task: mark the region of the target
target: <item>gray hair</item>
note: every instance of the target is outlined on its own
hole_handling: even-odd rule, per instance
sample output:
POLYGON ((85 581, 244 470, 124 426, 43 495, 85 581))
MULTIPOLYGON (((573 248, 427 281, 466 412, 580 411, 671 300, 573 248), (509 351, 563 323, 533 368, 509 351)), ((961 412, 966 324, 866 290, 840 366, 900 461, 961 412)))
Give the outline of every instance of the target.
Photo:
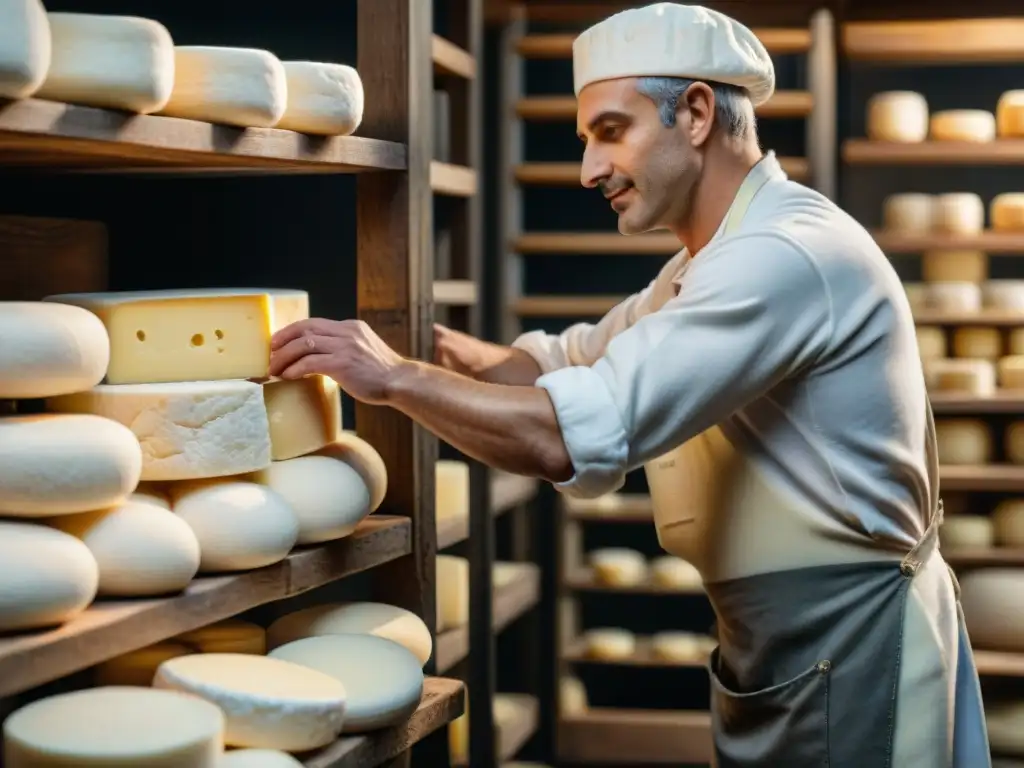
MULTIPOLYGON (((713 82, 707 82, 713 92, 715 99, 715 118, 730 137, 743 138, 751 131, 756 129, 755 117, 746 91, 740 87, 713 82)), ((679 101, 685 92, 697 80, 675 77, 652 76, 639 78, 637 90, 655 103, 661 120, 666 127, 675 126, 679 101)))

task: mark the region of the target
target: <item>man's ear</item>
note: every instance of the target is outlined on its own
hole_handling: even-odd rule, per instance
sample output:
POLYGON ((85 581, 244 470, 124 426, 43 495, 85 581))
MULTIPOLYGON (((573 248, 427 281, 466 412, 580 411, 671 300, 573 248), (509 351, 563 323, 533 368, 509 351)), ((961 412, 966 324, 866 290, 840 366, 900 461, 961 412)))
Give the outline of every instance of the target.
POLYGON ((691 145, 695 147, 703 145, 710 135, 714 125, 715 111, 715 97, 712 88, 704 82, 695 82, 687 89, 680 100, 679 107, 680 112, 685 111, 685 115, 677 114, 678 118, 687 118, 684 120, 680 119, 679 124, 685 127, 691 145))

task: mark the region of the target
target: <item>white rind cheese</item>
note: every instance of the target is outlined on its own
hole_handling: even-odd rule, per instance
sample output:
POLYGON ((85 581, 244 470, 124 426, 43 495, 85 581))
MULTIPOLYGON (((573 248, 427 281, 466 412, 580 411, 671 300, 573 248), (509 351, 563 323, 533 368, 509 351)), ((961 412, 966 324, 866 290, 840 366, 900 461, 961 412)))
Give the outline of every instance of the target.
POLYGON ((219 763, 219 768, 303 768, 303 764, 286 752, 262 749, 240 749, 226 752, 219 763))
POLYGON ((975 193, 962 192, 941 194, 935 197, 933 225, 933 229, 937 232, 948 234, 965 235, 976 234, 984 230, 985 212, 985 206, 980 196, 975 193))
POLYGON ((1007 232, 1024 232, 1024 192, 1015 192, 1011 193, 1003 193, 995 196, 990 203, 990 217, 991 227, 994 231, 1007 232))
MULTIPOLYGON (((952 345, 954 357, 993 361, 998 360, 1003 354, 1003 336, 1000 328, 990 327, 980 327, 964 326, 954 330, 952 336, 952 345)), ((983 376, 989 375, 986 370, 983 376)))
POLYGON ((990 463, 994 452, 994 441, 988 425, 978 419, 937 419, 935 425, 939 460, 941 464, 958 465, 977 465, 990 463))
POLYGON ((188 480, 237 475, 263 469, 271 464, 270 428, 261 385, 248 380, 176 382, 160 384, 100 385, 89 391, 48 400, 47 409, 54 412, 95 414, 115 421, 131 429, 142 448, 143 464, 141 476, 144 481, 188 480))
POLYGON ((942 547, 948 549, 962 549, 989 548, 993 546, 995 538, 994 533, 993 521, 987 517, 976 515, 945 516, 939 531, 940 542, 942 547))
POLYGON ((948 351, 947 337, 943 328, 930 326, 917 326, 916 335, 920 358, 926 360, 942 359, 947 357, 948 351))
POLYGON ((922 234, 930 232, 933 228, 935 200, 934 195, 919 193, 902 193, 890 195, 883 200, 883 226, 886 231, 903 234, 922 234))
POLYGON ((870 140, 909 143, 923 142, 927 138, 929 127, 929 108, 925 98, 921 93, 910 91, 888 91, 878 93, 869 98, 867 105, 867 135, 870 140))
POLYGON ((680 590, 701 588, 703 584, 702 578, 697 568, 687 561, 679 557, 673 556, 661 556, 654 559, 650 564, 650 573, 653 584, 680 590))
POLYGON ((646 558, 638 551, 626 548, 613 547, 596 549, 590 552, 588 557, 594 579, 597 583, 613 586, 632 586, 642 583, 647 580, 649 573, 646 558))
POLYGON ((1010 498, 1000 502, 993 511, 992 516, 995 543, 1000 546, 1005 547, 1019 548, 1024 547, 1024 499, 1018 498, 1010 498))
POLYGON ((998 651, 1024 652, 1024 568, 984 568, 966 572, 959 576, 961 591, 961 602, 965 616, 967 628, 973 648, 998 651))
POLYGON ((1024 138, 1024 90, 1017 89, 1004 92, 997 101, 996 115, 997 133, 1000 138, 1024 138))
POLYGON ((0 98, 19 99, 31 97, 43 83, 50 64, 51 54, 51 36, 46 12, 40 0, 0 0, 0 48, 0 98))
POLYGON ((705 663, 717 644, 713 638, 689 632, 673 631, 655 633, 651 638, 651 654, 654 658, 675 663, 705 663))
POLYGON ((625 659, 634 655, 636 651, 636 638, 634 634, 626 629, 616 628, 597 628, 586 631, 583 635, 586 656, 591 659, 608 661, 625 659))
POLYGON ((287 86, 287 106, 276 127, 308 134, 321 135, 350 135, 356 131, 362 120, 364 105, 364 90, 360 76, 355 69, 347 65, 301 61, 288 61, 283 63, 287 86))
POLYGON ((344 431, 339 434, 336 442, 317 452, 317 455, 327 456, 347 463, 359 472, 370 491, 370 513, 376 511, 384 500, 387 490, 388 478, 386 466, 380 454, 367 442, 350 431, 344 431))
POLYGON ((927 290, 926 303, 928 308, 942 312, 972 314, 980 311, 982 304, 982 292, 980 286, 974 283, 958 281, 956 282, 939 282, 927 283, 927 290))
POLYGON ((156 112, 164 106, 171 93, 175 77, 173 41, 166 27, 153 20, 131 16, 50 12, 48 16, 52 39, 52 56, 47 76, 35 96, 42 99, 144 114, 156 112))
POLYGON ((939 359, 924 361, 925 382, 929 390, 943 392, 959 392, 981 397, 994 395, 996 387, 996 365, 990 360, 959 358, 955 359, 939 359))
POLYGON ((932 115, 929 128, 930 138, 934 141, 954 141, 978 143, 986 143, 992 141, 996 136, 996 121, 993 113, 986 110, 968 109, 938 111, 932 115))
POLYGON ((983 307, 1002 312, 1024 312, 1024 280, 992 280, 984 283, 981 288, 983 307))

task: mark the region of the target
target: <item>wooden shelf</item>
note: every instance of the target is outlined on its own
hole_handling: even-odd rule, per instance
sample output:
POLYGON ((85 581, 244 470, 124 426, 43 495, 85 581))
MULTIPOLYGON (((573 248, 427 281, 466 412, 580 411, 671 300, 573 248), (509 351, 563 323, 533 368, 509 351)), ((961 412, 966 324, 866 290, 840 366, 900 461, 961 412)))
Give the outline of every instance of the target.
POLYGON ((564 660, 575 663, 620 666, 653 667, 686 668, 707 668, 707 658, 700 660, 675 661, 662 659, 653 655, 650 637, 637 637, 635 653, 629 656, 619 659, 596 659, 589 656, 586 652, 586 642, 581 638, 570 644, 562 656, 564 660))
MULTIPOLYGON (((496 516, 529 501, 536 495, 538 482, 532 478, 528 478, 492 470, 491 475, 491 501, 492 513, 496 516)), ((442 550, 467 539, 469 535, 469 519, 456 517, 437 521, 437 549, 442 550)))
POLYGON ((1020 549, 1002 547, 982 548, 952 548, 942 547, 943 558, 956 569, 968 569, 976 567, 998 567, 1002 566, 1017 567, 1024 566, 1024 550, 1020 549))
POLYGON ((974 649, 973 654, 976 666, 980 675, 991 677, 1024 677, 1024 654, 1018 654, 974 649))
POLYGON ((841 33, 843 51, 848 59, 896 64, 984 64, 1024 62, 1024 17, 910 21, 849 22, 843 25, 841 33))
POLYGON ((955 313, 930 310, 919 310, 914 312, 913 316, 916 325, 967 326, 987 326, 1010 327, 1024 325, 1024 311, 1019 313, 987 310, 971 313, 955 313))
POLYGON ((929 399, 936 415, 985 414, 1024 412, 1024 391, 1011 390, 997 391, 993 396, 982 396, 952 392, 934 392, 929 394, 929 399))
POLYGON ((652 595, 705 595, 706 593, 703 587, 682 588, 647 582, 635 585, 625 586, 613 586, 598 582, 594 579, 588 569, 581 569, 581 571, 566 578, 565 585, 570 590, 582 592, 599 592, 652 595))
POLYGON ((973 466, 946 465, 940 468, 940 482, 944 492, 959 491, 990 492, 1024 492, 1024 466, 1005 464, 995 464, 991 465, 973 466))
MULTIPOLYGON (((582 187, 580 180, 581 164, 570 162, 529 162, 516 166, 514 174, 515 180, 521 185, 546 186, 559 186, 582 187)), ((803 157, 779 157, 778 159, 783 169, 791 179, 802 182, 810 179, 809 162, 803 157)))
POLYGON ((517 316, 524 317, 566 318, 571 317, 595 317, 603 315, 627 297, 626 295, 615 296, 603 295, 586 295, 572 296, 536 295, 517 299, 512 306, 517 316))
POLYGON ((405 145, 355 136, 320 138, 278 129, 241 129, 176 118, 137 115, 34 99, 0 102, 0 166, 107 172, 159 171, 183 174, 214 172, 225 173, 350 173, 379 170, 404 170, 408 164, 405 145))
MULTIPOLYGON (((516 113, 521 119, 535 121, 572 121, 576 119, 577 108, 575 96, 535 96, 521 99, 516 103, 516 113)), ((807 118, 813 109, 813 99, 810 93, 805 91, 776 91, 768 101, 755 109, 756 115, 760 118, 807 118)))
POLYGON ((325 748, 304 757, 303 764, 308 768, 367 768, 381 765, 404 752, 423 739, 463 714, 465 710, 465 686, 461 681, 434 677, 427 677, 424 682, 424 689, 420 704, 406 723, 366 734, 346 737, 325 748))
POLYGON ((653 507, 649 494, 608 494, 594 499, 580 499, 569 497, 563 498, 563 507, 567 516, 572 519, 582 521, 596 521, 612 523, 624 523, 649 522, 653 520, 653 507))
POLYGON ((478 300, 478 287, 473 280, 435 280, 433 284, 433 300, 435 304, 447 306, 474 306, 478 300))
MULTIPOLYGON (((495 563, 495 572, 493 577, 494 593, 492 605, 493 613, 492 628, 497 634, 531 608, 538 602, 540 594, 540 574, 538 566, 532 563, 495 563)), ((469 650, 469 626, 464 626, 447 630, 438 634, 435 653, 437 668, 443 673, 467 657, 469 650)))
POLYGON ((197 578, 181 595, 161 599, 98 601, 79 617, 52 631, 0 638, 0 697, 16 694, 128 652, 235 615, 254 607, 298 594, 409 554, 412 550, 411 524, 408 518, 374 515, 364 520, 350 537, 318 547, 296 550, 283 562, 264 568, 233 575, 197 578))
POLYGON ((476 172, 472 168, 436 161, 432 161, 430 165, 430 181, 431 189, 436 193, 456 197, 472 197, 478 193, 478 181, 476 172))
POLYGON ((431 41, 431 51, 435 74, 451 75, 471 80, 476 77, 477 67, 475 58, 467 51, 438 35, 434 34, 431 41))
POLYGON ((916 143, 883 142, 864 139, 852 139, 843 142, 842 153, 843 161, 850 164, 899 166, 904 165, 920 166, 925 165, 947 166, 952 165, 1024 165, 1024 139, 1004 139, 983 143, 956 141, 928 141, 916 143))
MULTIPOLYGON (((495 723, 497 754, 500 761, 510 761, 518 754, 537 729, 539 720, 539 705, 537 699, 530 695, 499 693, 498 696, 512 705, 514 712, 512 719, 495 723)), ((452 766, 464 766, 469 765, 465 755, 452 757, 452 766)))
POLYGON ((895 233, 878 230, 873 233, 874 238, 882 250, 888 253, 919 253, 927 251, 948 250, 980 250, 992 255, 999 254, 1024 254, 1024 232, 1000 232, 988 231, 973 235, 954 235, 937 233, 918 235, 895 233))
POLYGON ((706 764, 713 761, 713 750, 710 713, 698 711, 647 710, 633 709, 592 708, 585 713, 559 717, 557 742, 559 761, 574 764, 660 764, 678 766, 685 764, 706 764))
POLYGON ((525 255, 671 255, 679 251, 684 247, 672 233, 659 233, 625 236, 618 233, 596 232, 550 232, 524 234, 512 242, 512 250, 525 255))

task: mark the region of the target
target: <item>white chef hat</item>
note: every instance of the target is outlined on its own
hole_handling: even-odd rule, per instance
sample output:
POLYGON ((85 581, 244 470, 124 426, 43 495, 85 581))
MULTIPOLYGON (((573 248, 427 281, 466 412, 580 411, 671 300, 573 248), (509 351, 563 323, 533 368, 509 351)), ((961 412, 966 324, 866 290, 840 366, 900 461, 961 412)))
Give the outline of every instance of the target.
POLYGON ((775 89, 774 67, 766 49, 750 29, 724 14, 701 6, 660 2, 648 6, 622 11, 590 27, 578 36, 573 43, 574 89, 577 96, 586 85, 597 81, 629 77, 670 76, 724 83, 744 88, 755 106, 767 101, 775 89))

